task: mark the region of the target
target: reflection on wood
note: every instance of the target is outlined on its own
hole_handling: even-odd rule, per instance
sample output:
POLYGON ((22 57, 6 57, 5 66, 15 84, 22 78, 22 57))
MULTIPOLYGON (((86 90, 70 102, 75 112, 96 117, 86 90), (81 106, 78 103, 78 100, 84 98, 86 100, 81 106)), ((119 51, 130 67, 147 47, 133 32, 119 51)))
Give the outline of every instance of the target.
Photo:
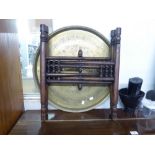
POLYGON ((53 135, 104 135, 124 135, 131 134, 130 131, 137 131, 139 135, 140 134, 155 134, 155 119, 148 118, 144 118, 144 117, 140 115, 141 116, 130 115, 129 113, 125 113, 122 109, 118 109, 117 112, 118 116, 116 120, 113 120, 109 119, 110 110, 106 109, 97 109, 82 113, 72 113, 64 112, 57 110, 55 110, 49 111, 49 117, 50 117, 48 121, 41 123, 40 111, 26 111, 22 116, 14 127, 9 134, 14 135, 36 135, 40 134, 53 135))

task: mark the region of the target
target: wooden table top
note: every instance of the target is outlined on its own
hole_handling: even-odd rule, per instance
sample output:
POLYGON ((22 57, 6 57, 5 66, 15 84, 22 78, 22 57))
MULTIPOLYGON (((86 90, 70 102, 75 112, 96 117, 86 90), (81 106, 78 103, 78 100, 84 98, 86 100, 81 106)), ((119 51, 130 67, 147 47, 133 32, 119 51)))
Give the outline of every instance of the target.
POLYGON ((145 118, 141 116, 135 117, 136 116, 125 112, 121 109, 118 110, 118 119, 114 120, 109 119, 109 110, 104 109, 95 109, 97 110, 92 110, 88 112, 80 113, 72 113, 64 112, 57 110, 55 110, 49 111, 49 118, 50 120, 45 122, 41 122, 40 117, 40 111, 34 110, 25 112, 18 121, 9 134, 12 135, 37 135, 39 134, 44 135, 42 134, 49 135, 131 135, 130 131, 135 131, 139 134, 155 134, 155 119, 151 118, 145 118))

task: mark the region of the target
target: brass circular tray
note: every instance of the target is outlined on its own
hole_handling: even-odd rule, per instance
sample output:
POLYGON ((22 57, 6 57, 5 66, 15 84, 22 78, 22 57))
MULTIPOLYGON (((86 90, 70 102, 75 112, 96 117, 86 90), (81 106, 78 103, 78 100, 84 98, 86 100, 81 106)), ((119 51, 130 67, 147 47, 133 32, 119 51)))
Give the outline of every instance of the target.
MULTIPOLYGON (((110 55, 110 46, 108 40, 102 35, 98 32, 92 29, 87 27, 77 26, 72 26, 68 27, 65 27, 56 31, 53 33, 49 35, 48 48, 48 55, 53 56, 73 56, 77 57, 78 55, 78 51, 81 49, 83 52, 83 57, 109 57, 110 55)), ((87 111, 94 108, 96 106, 103 102, 107 97, 109 93, 109 87, 97 86, 83 86, 81 91, 78 89, 77 85, 70 85, 66 86, 62 85, 57 85, 59 86, 49 86, 48 89, 48 96, 49 104, 51 104, 57 108, 63 110, 63 111, 74 112, 80 112, 87 111)), ((40 61, 39 46, 36 56, 33 71, 34 69, 34 78, 38 86, 39 86, 40 72, 40 61)), ((88 70, 84 70, 85 73, 88 70)))

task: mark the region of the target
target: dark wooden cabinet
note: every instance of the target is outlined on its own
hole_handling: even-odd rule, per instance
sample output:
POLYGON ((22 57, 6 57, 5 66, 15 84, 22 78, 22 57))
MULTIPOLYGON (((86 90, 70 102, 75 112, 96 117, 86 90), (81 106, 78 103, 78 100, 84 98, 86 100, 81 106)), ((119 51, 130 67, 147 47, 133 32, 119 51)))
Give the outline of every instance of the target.
POLYGON ((0 22, 0 134, 7 134, 16 122, 24 110, 23 101, 22 81, 21 78, 20 61, 19 48, 19 44, 17 35, 16 22, 15 20, 7 20, 1 19, 0 22))

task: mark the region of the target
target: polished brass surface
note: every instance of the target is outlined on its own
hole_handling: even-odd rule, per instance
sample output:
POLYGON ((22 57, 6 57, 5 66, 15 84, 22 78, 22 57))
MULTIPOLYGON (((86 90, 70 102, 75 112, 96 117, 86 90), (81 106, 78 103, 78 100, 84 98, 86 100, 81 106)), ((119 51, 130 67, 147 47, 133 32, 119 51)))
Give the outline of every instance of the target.
MULTIPOLYGON (((73 56, 77 57, 78 55, 78 51, 82 49, 83 55, 83 57, 110 57, 110 55, 109 42, 99 33, 89 28, 77 27, 71 27, 65 29, 59 30, 49 36, 48 49, 48 55, 51 56, 73 56)), ((103 102, 107 97, 109 93, 109 87, 95 86, 82 86, 82 89, 79 90, 77 85, 73 85, 65 86, 60 85, 58 86, 49 86, 49 103, 53 105, 57 108, 65 111, 74 112, 80 112, 89 110, 93 108, 103 102)), ((37 55, 35 60, 34 71, 34 76, 36 80, 38 85, 39 85, 39 80, 40 70, 39 65, 40 67, 40 59, 39 52, 37 52, 37 55)), ((90 72, 93 73, 94 71, 93 69, 88 71, 87 69, 86 69, 82 71, 82 73, 86 73, 90 72)), ((77 71, 70 69, 71 74, 72 73, 76 73, 77 71)))

